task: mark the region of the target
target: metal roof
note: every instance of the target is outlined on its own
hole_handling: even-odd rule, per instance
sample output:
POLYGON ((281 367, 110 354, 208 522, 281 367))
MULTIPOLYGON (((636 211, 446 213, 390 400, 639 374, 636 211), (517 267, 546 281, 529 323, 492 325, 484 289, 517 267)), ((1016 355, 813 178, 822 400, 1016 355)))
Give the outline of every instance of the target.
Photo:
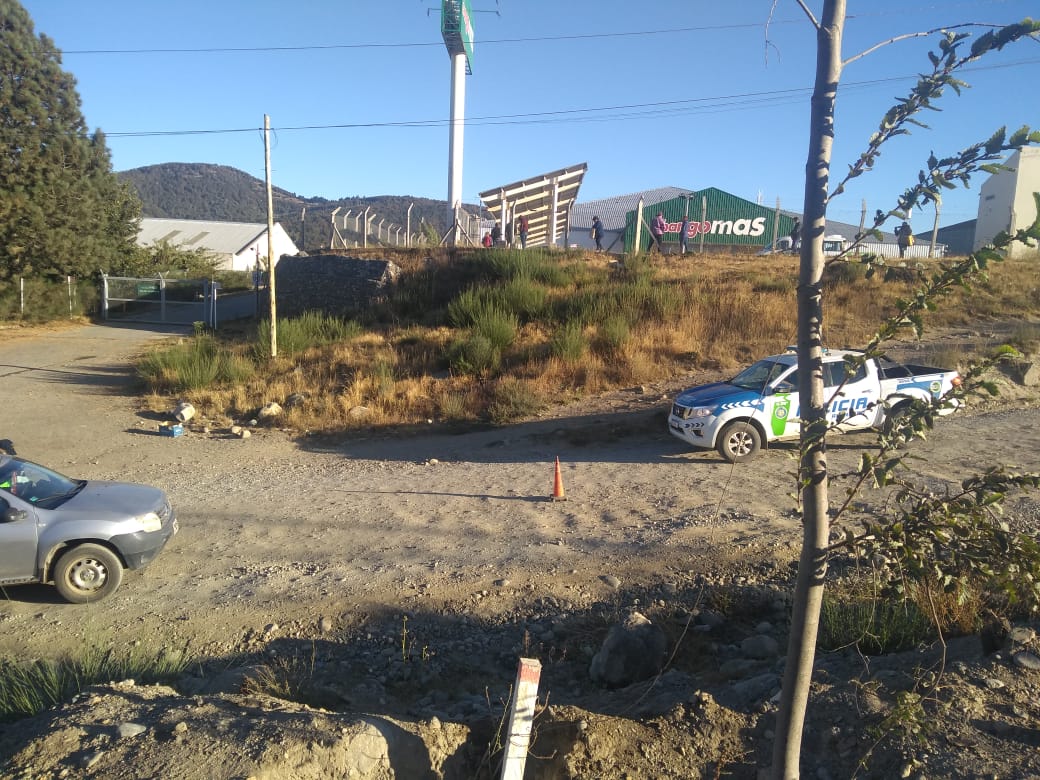
POLYGON ((268 226, 263 223, 250 223, 153 218, 143 218, 136 241, 139 246, 145 247, 162 242, 187 250, 203 249, 214 253, 234 255, 238 253, 266 232, 268 226))
POLYGON ((605 230, 623 230, 626 225, 625 221, 626 213, 634 211, 641 197, 645 206, 670 200, 694 191, 694 190, 672 187, 662 187, 629 194, 575 204, 571 213, 571 225, 575 230, 591 229, 593 216, 599 216, 605 230))
POLYGON ((566 234, 572 208, 588 165, 584 163, 481 192, 479 196, 496 221, 502 222, 503 210, 508 218, 514 221, 521 216, 526 216, 529 224, 527 246, 538 246, 556 244, 557 239, 563 238, 566 234))

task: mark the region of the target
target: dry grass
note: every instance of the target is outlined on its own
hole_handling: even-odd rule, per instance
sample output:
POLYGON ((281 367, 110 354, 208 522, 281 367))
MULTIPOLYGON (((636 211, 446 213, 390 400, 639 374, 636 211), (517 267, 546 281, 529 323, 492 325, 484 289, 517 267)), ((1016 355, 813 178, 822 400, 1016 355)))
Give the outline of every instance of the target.
MULTIPOLYGON (((290 356, 258 363, 252 378, 183 393, 211 418, 231 420, 254 414, 264 403, 298 394, 306 400, 288 410, 278 424, 302 431, 335 432, 362 427, 406 426, 441 421, 509 420, 528 415, 546 404, 640 383, 693 375, 699 370, 730 370, 796 342, 797 259, 732 255, 692 255, 636 260, 620 271, 600 255, 575 252, 495 256, 485 252, 425 259, 409 256, 394 259, 407 270, 397 297, 369 315, 367 328, 338 341, 302 348, 290 356), (517 327, 509 339, 492 340, 487 323, 466 319, 460 301, 488 301, 517 327), (481 343, 495 351, 492 362, 473 367, 481 343)), ((899 299, 908 297, 919 283, 866 278, 853 267, 830 270, 823 281, 827 342, 835 347, 865 344, 899 299)), ((1034 262, 1012 261, 996 265, 974 293, 957 292, 927 319, 928 327, 953 326, 985 319, 1025 317, 1040 309, 1034 262)), ((933 356, 936 364, 967 362, 971 354, 940 353, 933 356)), ((242 342, 224 345, 234 355, 249 355, 249 335, 242 342)), ((1039 330, 1022 327, 1020 341, 1036 343, 1039 330)), ((163 396, 153 393, 149 404, 159 406, 163 396)))

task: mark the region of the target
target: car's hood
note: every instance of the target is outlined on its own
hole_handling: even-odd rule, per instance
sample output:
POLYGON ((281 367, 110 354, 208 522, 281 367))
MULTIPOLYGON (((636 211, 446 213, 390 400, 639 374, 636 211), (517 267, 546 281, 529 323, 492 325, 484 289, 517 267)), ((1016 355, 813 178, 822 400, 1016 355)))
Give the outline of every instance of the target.
POLYGON ((153 511, 158 511, 166 502, 165 494, 161 490, 147 485, 91 480, 73 497, 61 505, 61 512, 103 513, 113 517, 118 516, 134 517, 153 511))
POLYGON ((699 407, 712 407, 724 404, 761 400, 761 395, 753 391, 738 387, 726 382, 718 382, 688 389, 682 392, 676 397, 675 402, 680 405, 688 408, 699 407))

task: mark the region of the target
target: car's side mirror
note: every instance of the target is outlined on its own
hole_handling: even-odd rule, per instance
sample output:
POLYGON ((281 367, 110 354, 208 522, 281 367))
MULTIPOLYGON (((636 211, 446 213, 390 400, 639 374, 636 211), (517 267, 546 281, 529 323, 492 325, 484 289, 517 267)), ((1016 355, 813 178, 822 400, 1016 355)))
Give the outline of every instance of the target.
POLYGON ((0 498, 0 521, 7 523, 19 522, 23 520, 27 517, 27 511, 14 508, 4 499, 0 498))

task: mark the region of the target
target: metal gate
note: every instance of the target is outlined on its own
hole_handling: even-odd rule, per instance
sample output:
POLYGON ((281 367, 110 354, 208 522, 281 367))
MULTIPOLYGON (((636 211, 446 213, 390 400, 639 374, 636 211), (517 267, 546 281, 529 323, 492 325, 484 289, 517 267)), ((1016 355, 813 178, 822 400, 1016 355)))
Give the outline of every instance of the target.
POLYGON ((102 274, 101 314, 105 320, 189 325, 199 321, 211 328, 216 328, 219 321, 256 315, 257 292, 251 291, 224 296, 219 295, 221 283, 209 280, 168 279, 161 276, 151 278, 137 277, 115 277, 102 274))

